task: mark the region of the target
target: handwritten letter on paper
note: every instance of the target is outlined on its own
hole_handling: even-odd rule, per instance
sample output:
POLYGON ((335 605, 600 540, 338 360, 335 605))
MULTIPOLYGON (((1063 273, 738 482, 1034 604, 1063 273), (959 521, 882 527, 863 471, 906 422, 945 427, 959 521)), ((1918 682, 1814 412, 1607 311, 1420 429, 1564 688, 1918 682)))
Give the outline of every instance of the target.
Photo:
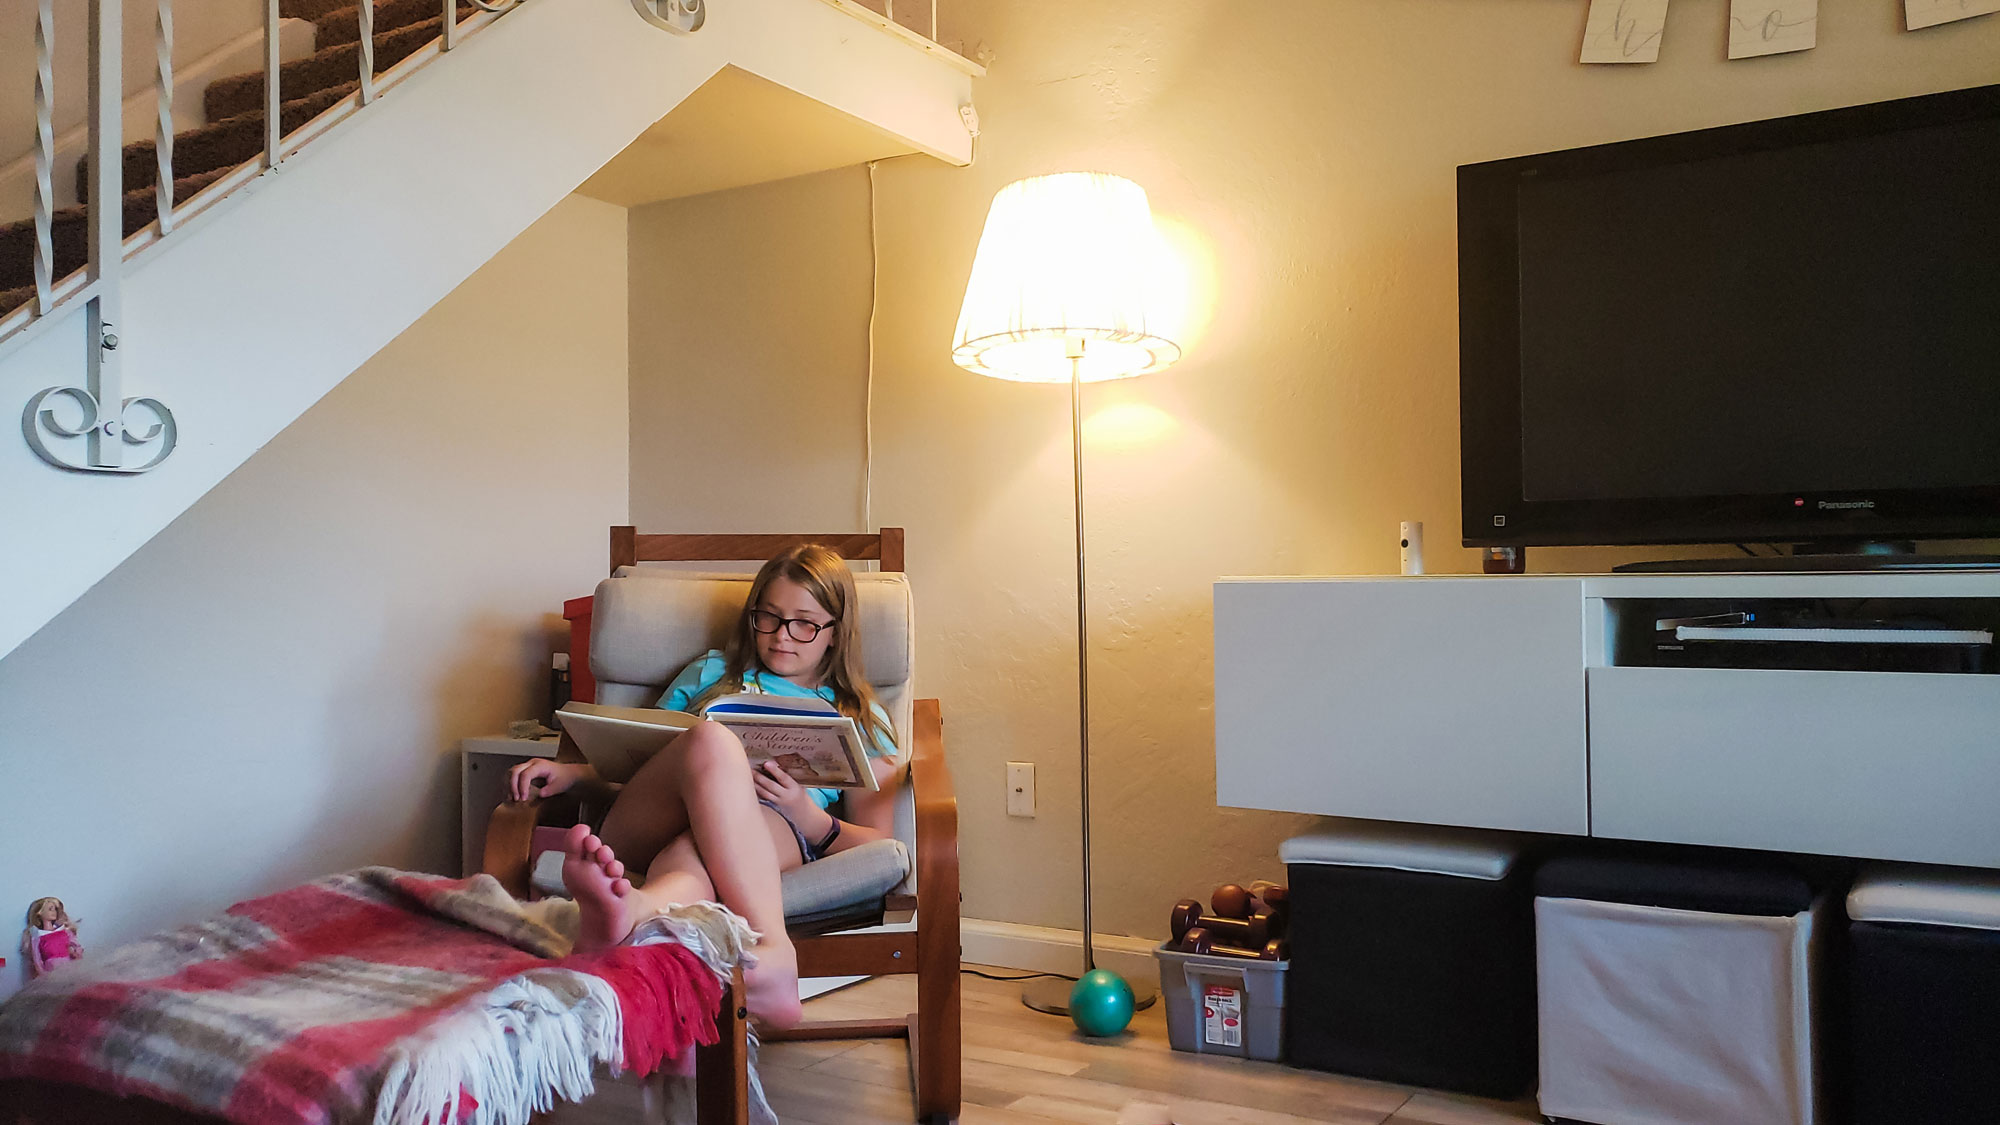
POLYGON ((1905 0, 1906 30, 1915 30, 1980 15, 2000 12, 2000 0, 1905 0))
POLYGON ((1668 8, 1668 0, 1592 0, 1588 15, 1580 63, 1651 63, 1657 61, 1668 8))
POLYGON ((1818 0, 1731 0, 1728 58, 1737 59, 1810 49, 1816 45, 1818 0))

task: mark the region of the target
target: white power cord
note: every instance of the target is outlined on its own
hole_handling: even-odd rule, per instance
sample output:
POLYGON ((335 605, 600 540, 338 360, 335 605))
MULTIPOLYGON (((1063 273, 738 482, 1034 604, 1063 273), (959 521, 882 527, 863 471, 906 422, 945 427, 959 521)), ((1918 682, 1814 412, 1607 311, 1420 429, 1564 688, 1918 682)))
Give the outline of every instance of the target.
POLYGON ((867 327, 866 374, 864 409, 864 467, 862 532, 872 532, 872 405, 875 368, 875 330, 877 310, 879 303, 879 250, 877 236, 876 161, 868 161, 867 166, 869 189, 869 232, 871 252, 871 300, 867 327))

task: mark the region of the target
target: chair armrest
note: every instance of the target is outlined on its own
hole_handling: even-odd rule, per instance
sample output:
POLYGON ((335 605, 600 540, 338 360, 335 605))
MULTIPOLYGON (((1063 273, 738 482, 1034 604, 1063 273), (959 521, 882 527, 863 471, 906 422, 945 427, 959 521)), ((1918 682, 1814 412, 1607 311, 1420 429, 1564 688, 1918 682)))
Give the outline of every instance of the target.
POLYGON ((517 899, 526 899, 529 893, 531 856, 534 831, 538 823, 543 802, 540 797, 520 802, 505 802, 495 807, 488 822, 482 866, 484 873, 494 876, 505 890, 517 899))
MULTIPOLYGON (((913 711, 914 743, 910 772, 915 813, 917 890, 919 904, 928 903, 931 912, 946 911, 955 919, 959 908, 958 810, 956 796, 945 758, 940 704, 936 699, 916 699, 913 711)), ((924 906, 920 905, 919 926, 923 925, 924 906)))

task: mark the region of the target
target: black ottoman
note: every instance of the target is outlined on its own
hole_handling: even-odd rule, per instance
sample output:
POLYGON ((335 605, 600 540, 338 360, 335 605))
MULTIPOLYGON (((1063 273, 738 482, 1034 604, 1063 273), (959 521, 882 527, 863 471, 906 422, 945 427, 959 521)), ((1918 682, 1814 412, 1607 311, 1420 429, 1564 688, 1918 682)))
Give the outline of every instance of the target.
POLYGON ((1854 1122, 1881 1125, 2000 1120, 2000 955, 2000 877, 1985 871, 1876 867, 1865 872, 1849 894, 1849 1072, 1854 1122))
POLYGON ((1288 869, 1292 907, 1285 1059, 1294 1065, 1389 1081, 1496 1097, 1514 1097, 1528 1090, 1536 1073, 1534 946, 1529 888, 1516 846, 1504 837, 1442 830, 1409 831, 1385 826, 1297 837, 1284 843, 1280 854, 1288 869))

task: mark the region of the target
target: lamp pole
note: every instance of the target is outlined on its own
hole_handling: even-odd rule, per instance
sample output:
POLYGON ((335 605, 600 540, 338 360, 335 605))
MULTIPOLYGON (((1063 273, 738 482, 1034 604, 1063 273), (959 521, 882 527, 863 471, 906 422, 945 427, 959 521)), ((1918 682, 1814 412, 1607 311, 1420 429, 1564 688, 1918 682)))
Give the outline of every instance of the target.
POLYGON ((1081 834, 1083 972, 1095 970, 1092 883, 1090 758, 1089 735, 1087 588, 1082 454, 1080 369, 1084 340, 1073 336, 1065 342, 1071 369, 1070 394, 1072 422, 1074 517, 1077 552, 1077 627, 1078 653, 1081 834))
MULTIPOLYGON (((1087 579, 1081 417, 1081 365, 1085 344, 1083 337, 1066 337, 1065 350, 1071 367, 1070 394, 1072 430, 1074 514, 1077 568, 1077 636, 1078 648, 1082 915, 1083 973, 1095 970, 1092 881, 1090 752, 1089 734, 1087 579)), ((1024 985, 1023 1003, 1030 1008, 1054 1014, 1068 1014, 1070 982, 1061 978, 1046 978, 1024 985)), ((1142 981, 1132 984, 1135 1010, 1144 1009, 1156 1001, 1158 992, 1142 981)))

